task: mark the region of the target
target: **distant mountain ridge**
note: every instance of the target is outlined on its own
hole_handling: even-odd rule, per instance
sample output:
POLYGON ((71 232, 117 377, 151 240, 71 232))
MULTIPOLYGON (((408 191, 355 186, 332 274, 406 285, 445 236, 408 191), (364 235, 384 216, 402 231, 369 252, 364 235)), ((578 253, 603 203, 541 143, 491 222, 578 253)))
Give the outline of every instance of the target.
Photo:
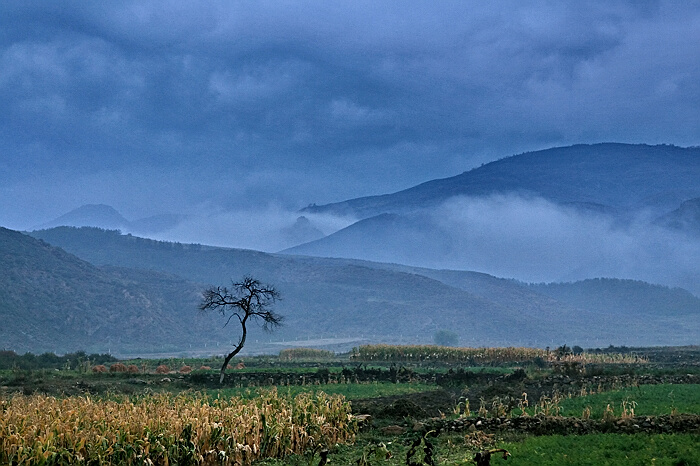
POLYGON ((162 232, 173 228, 182 220, 183 216, 172 214, 162 214, 131 221, 127 220, 113 207, 103 204, 86 204, 58 217, 51 221, 33 228, 36 229, 46 229, 61 226, 84 227, 95 227, 112 230, 118 230, 140 234, 150 234, 162 232))
POLYGON ((650 146, 613 143, 602 143, 590 145, 576 145, 525 153, 501 159, 452 177, 429 181, 396 193, 358 198, 330 204, 306 207, 302 212, 348 215, 361 219, 385 213, 404 213, 435 206, 455 196, 483 196, 512 193, 525 196, 535 196, 561 204, 579 204, 617 211, 645 208, 669 211, 685 200, 700 196, 700 148, 684 148, 667 145, 650 146))

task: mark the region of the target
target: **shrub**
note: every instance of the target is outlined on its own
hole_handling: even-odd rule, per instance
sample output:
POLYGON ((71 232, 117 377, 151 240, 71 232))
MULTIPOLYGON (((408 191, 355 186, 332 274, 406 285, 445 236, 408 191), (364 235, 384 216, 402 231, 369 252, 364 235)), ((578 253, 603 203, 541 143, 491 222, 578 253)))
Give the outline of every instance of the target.
POLYGON ((458 345, 459 339, 458 334, 447 330, 440 330, 435 333, 433 338, 436 345, 441 346, 453 347, 458 345))

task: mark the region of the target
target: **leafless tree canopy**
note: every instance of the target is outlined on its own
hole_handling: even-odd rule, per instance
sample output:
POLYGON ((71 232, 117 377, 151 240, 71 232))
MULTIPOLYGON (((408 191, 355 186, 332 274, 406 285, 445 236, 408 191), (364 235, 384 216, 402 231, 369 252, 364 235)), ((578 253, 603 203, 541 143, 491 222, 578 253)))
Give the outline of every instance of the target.
POLYGON ((255 321, 263 319, 263 330, 271 331, 282 323, 283 317, 272 311, 271 307, 280 297, 278 292, 271 286, 262 284, 252 277, 246 276, 239 282, 233 282, 231 288, 223 287, 210 287, 202 292, 202 301, 199 307, 202 312, 215 311, 220 313, 227 318, 225 326, 234 318, 238 320, 241 326, 242 333, 239 342, 231 353, 227 355, 221 369, 220 382, 223 382, 225 370, 229 362, 244 346, 247 334, 247 329, 246 325, 249 319, 255 321))

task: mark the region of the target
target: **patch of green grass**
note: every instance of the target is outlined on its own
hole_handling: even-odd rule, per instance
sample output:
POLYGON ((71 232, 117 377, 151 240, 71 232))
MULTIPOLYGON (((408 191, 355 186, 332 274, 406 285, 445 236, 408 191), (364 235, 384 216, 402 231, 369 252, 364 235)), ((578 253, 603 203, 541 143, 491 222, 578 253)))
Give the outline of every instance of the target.
MULTIPOLYGON (((531 437, 505 442, 498 442, 495 447, 507 449, 512 455, 506 461, 498 452, 492 456, 491 465, 517 466, 522 465, 554 466, 569 465, 573 466, 614 465, 700 465, 700 435, 694 434, 625 435, 615 434, 597 434, 581 436, 553 436, 531 437)), ((404 465, 412 436, 408 434, 398 437, 387 437, 372 433, 359 434, 355 445, 339 445, 329 454, 330 464, 340 465, 354 464, 375 445, 383 442, 392 457, 388 459, 371 456, 370 463, 377 466, 404 465)), ((464 436, 456 434, 443 435, 431 440, 436 445, 436 464, 448 466, 473 465, 472 459, 477 450, 464 444, 464 436)), ((284 459, 265 460, 255 464, 271 466, 298 466, 318 463, 318 454, 311 463, 311 454, 290 456, 284 459)))
POLYGON ((500 457, 492 459, 492 465, 505 464, 512 466, 523 465, 557 466, 568 465, 700 465, 700 435, 694 434, 625 435, 617 434, 596 434, 580 436, 553 436, 531 437, 521 442, 499 444, 499 447, 507 449, 512 455, 507 462, 500 457))
POLYGON ((700 414, 700 384, 677 385, 646 385, 567 399, 561 402, 561 415, 580 417, 584 409, 590 407, 591 411, 590 418, 601 419, 608 403, 617 417, 623 412, 622 403, 627 402, 627 408, 634 408, 634 415, 659 415, 676 413, 685 413, 700 414))
MULTIPOLYGON (((328 394, 338 394, 342 395, 349 400, 382 397, 386 396, 401 395, 431 391, 439 389, 439 387, 433 385, 414 383, 399 383, 395 384, 391 383, 368 383, 366 384, 330 384, 295 386, 282 386, 278 387, 278 392, 282 394, 289 394, 294 396, 302 392, 314 392, 322 391, 328 394)), ((248 398, 258 396, 258 390, 249 388, 223 388, 225 389, 208 390, 207 395, 214 397, 218 396, 227 397, 240 396, 248 398)))

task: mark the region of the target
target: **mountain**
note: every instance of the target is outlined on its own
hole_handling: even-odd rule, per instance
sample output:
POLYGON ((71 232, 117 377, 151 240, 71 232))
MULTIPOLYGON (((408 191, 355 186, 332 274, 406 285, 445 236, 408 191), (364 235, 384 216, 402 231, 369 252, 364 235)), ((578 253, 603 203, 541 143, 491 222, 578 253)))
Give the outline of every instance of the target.
POLYGON ((58 226, 73 226, 77 227, 86 226, 93 226, 108 229, 127 229, 131 223, 121 215, 117 210, 110 206, 102 204, 88 204, 77 208, 51 221, 39 226, 40 229, 50 228, 58 226))
MULTIPOLYGON (((663 318, 669 321, 679 320, 686 323, 688 317, 700 316, 700 299, 683 289, 654 285, 642 281, 599 278, 570 283, 533 284, 529 287, 538 293, 546 295, 575 307, 595 313, 603 313, 610 309, 615 308, 620 310, 627 314, 634 314, 638 316, 640 326, 646 325, 646 320, 663 318)), ((700 336, 700 320, 694 320, 693 325, 694 331, 700 336)))
POLYGON ((31 233, 97 265, 151 270, 177 275, 189 281, 222 285, 248 274, 276 286, 284 296, 278 310, 286 316, 286 325, 276 333, 276 338, 290 340, 317 337, 349 337, 359 340, 363 338, 408 338, 428 343, 436 330, 450 327, 457 323, 468 328, 485 341, 505 341, 499 329, 514 323, 531 331, 521 339, 536 342, 537 335, 536 324, 489 301, 423 276, 401 271, 383 270, 358 261, 339 261, 268 254, 249 250, 229 249, 155 241, 98 229, 60 227, 31 233))
POLYGON ((41 352, 46 351, 60 352, 80 350, 97 351, 113 351, 174 349, 171 342, 182 341, 184 333, 193 335, 192 340, 202 342, 210 328, 205 322, 198 322, 191 310, 197 304, 197 292, 200 287, 179 278, 162 274, 112 268, 99 268, 58 248, 19 232, 0 228, 0 261, 3 265, 3 272, 0 278, 0 347, 21 351, 41 352))
MULTIPOLYGON (((64 227, 30 233, 35 237, 60 247, 95 265, 144 274, 164 274, 168 277, 177 277, 185 283, 204 283, 222 285, 248 274, 275 286, 283 296, 275 309, 285 316, 285 325, 272 335, 266 336, 257 330, 252 333, 247 348, 252 351, 264 347, 268 350, 294 344, 325 345, 338 349, 346 349, 363 341, 417 343, 430 343, 435 331, 449 329, 459 334, 461 344, 474 346, 497 345, 549 346, 565 342, 587 347, 614 344, 687 344, 696 342, 697 332, 691 323, 699 317, 692 300, 684 304, 677 321, 689 323, 685 328, 668 328, 663 316, 644 315, 645 328, 634 327, 640 316, 633 310, 619 304, 600 309, 559 300, 517 281, 497 278, 483 273, 428 269, 355 260, 321 258, 262 253, 255 251, 161 242, 94 228, 73 228, 64 227)), ((175 340, 184 348, 198 343, 194 337, 175 340)), ((589 293, 593 300, 597 293, 594 285, 589 293)))
POLYGON ((308 218, 304 216, 299 216, 293 225, 282 230, 282 235, 289 243, 296 244, 301 244, 317 240, 325 236, 319 229, 314 226, 308 218))
POLYGON ((453 177, 430 181, 396 193, 352 199, 332 204, 306 207, 303 212, 343 215, 362 219, 385 213, 404 213, 425 208, 432 208, 455 196, 479 197, 500 194, 515 194, 527 197, 539 197, 556 203, 612 212, 622 212, 643 208, 670 210, 685 200, 700 196, 700 148, 683 148, 666 145, 657 146, 605 143, 590 145, 577 145, 525 153, 495 161, 453 177))
POLYGON ((394 213, 383 213, 354 223, 349 226, 323 238, 286 249, 280 253, 289 254, 370 260, 380 262, 394 262, 404 264, 420 264, 430 267, 451 266, 443 261, 452 254, 451 242, 444 240, 450 237, 450 233, 438 225, 431 216, 420 213, 409 213, 401 215, 394 213))
POLYGON ((37 227, 37 229, 46 229, 61 226, 86 227, 97 227, 112 230, 119 230, 139 234, 154 234, 173 229, 184 217, 180 215, 170 214, 161 214, 132 221, 127 220, 117 210, 110 206, 102 204, 88 204, 77 208, 51 221, 37 227))
POLYGON ((626 327, 631 333, 643 332, 648 328, 648 324, 651 320, 657 325, 665 328, 667 332, 677 332, 691 334, 700 335, 700 299, 683 289, 655 285, 633 280, 605 279, 591 279, 573 283, 560 283, 532 285, 531 288, 535 291, 579 309, 585 310, 595 315, 599 315, 613 308, 626 315, 636 316, 636 318, 624 321, 610 320, 610 325, 626 327))
POLYGON ((282 253, 400 263, 411 266, 441 269, 474 270, 528 282, 568 282, 603 276, 644 281, 685 288, 700 296, 700 243, 696 240, 700 222, 700 148, 615 144, 597 144, 557 148, 517 155, 491 163, 454 177, 432 181, 392 194, 354 199, 324 206, 310 206, 305 211, 323 214, 356 216, 358 221, 325 237, 286 249, 282 253))

